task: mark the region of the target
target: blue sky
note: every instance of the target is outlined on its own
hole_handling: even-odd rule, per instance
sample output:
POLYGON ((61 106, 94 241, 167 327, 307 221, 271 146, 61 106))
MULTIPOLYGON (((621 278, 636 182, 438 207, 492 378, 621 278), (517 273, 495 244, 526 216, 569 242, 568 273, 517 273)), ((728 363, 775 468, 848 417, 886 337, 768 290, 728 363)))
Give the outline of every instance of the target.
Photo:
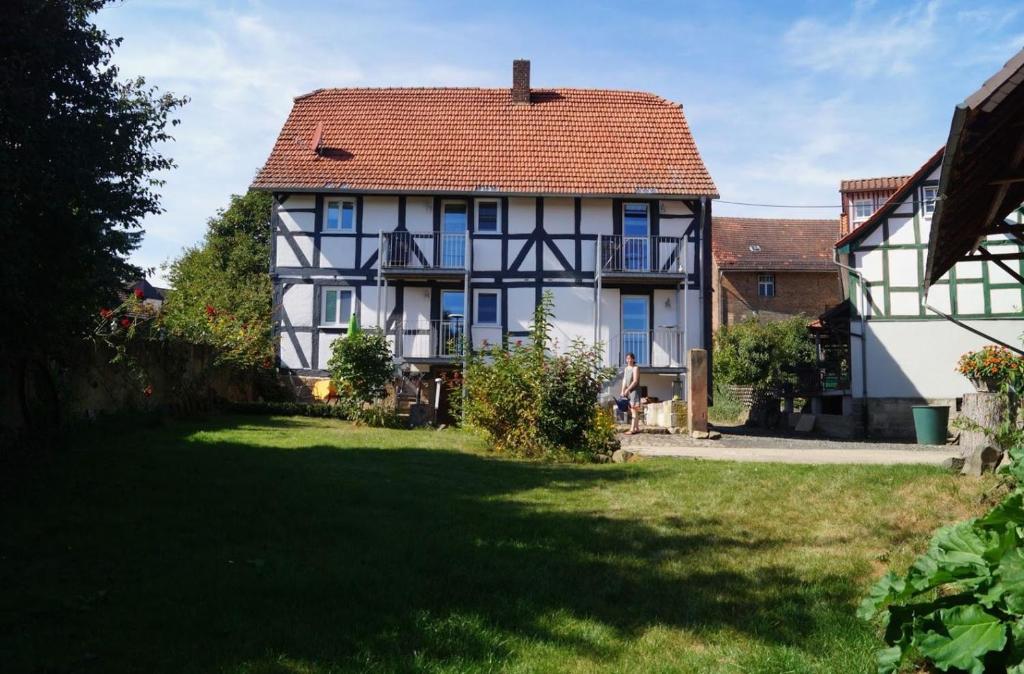
MULTIPOLYGON (((534 86, 639 89, 682 103, 702 154, 724 200, 776 204, 837 205, 840 178, 910 173, 944 142, 953 108, 1024 45, 1024 8, 1019 1, 801 2, 709 0, 705 2, 403 2, 130 0, 110 5, 99 14, 98 24, 125 40, 115 59, 125 76, 144 75, 152 85, 192 98, 166 150, 178 163, 163 189, 164 213, 145 220, 146 238, 133 261, 154 268, 202 239, 206 220, 235 193, 243 193, 268 153, 296 95, 324 86, 510 86, 512 58, 530 58, 534 86)), ((835 209, 773 209, 715 203, 714 213, 746 216, 838 217, 835 209)))

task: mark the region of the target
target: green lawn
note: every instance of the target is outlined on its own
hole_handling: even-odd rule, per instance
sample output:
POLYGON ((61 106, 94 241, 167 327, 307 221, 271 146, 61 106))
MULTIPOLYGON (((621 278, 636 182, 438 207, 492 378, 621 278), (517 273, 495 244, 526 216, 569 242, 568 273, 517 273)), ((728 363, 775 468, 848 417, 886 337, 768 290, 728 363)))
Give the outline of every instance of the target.
POLYGON ((327 420, 235 417, 155 429, 85 434, 73 451, 56 454, 43 466, 0 479, 0 665, 3 672, 316 672, 368 671, 649 672, 863 672, 871 670, 875 631, 854 618, 854 608, 869 582, 887 564, 906 565, 935 525, 984 510, 978 495, 992 483, 961 480, 923 467, 812 467, 661 460, 620 465, 562 466, 491 459, 474 439, 457 431, 378 431, 327 420))

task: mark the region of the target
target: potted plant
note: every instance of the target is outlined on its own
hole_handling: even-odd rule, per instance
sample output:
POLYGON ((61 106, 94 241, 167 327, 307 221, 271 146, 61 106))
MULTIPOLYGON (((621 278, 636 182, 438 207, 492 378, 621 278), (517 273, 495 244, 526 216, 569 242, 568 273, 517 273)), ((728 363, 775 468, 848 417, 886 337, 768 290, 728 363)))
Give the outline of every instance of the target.
POLYGON ((1024 359, 1004 347, 993 345, 986 345, 981 349, 963 354, 958 362, 957 371, 966 376, 978 392, 995 392, 1000 390, 1003 383, 1024 373, 1024 359))

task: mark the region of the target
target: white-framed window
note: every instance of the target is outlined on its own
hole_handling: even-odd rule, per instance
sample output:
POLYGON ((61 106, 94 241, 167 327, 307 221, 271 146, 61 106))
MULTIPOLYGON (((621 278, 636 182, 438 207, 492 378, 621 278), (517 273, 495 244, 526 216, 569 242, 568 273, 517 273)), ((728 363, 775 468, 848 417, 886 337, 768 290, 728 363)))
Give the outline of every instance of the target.
POLYGON ((922 211, 925 218, 931 218, 935 210, 937 200, 938 190, 937 186, 923 186, 921 192, 922 211))
POLYGON ((337 200, 330 200, 326 201, 324 228, 325 231, 338 232, 355 232, 355 204, 353 200, 339 199, 337 200))
POLYGON ((499 295, 497 291, 478 291, 476 298, 476 302, 475 323, 479 325, 498 326, 500 321, 499 312, 499 295))
POLYGON ((872 199, 868 198, 864 198, 860 199, 854 199, 852 207, 853 214, 852 218, 854 223, 862 222, 868 219, 874 211, 874 203, 872 199))
POLYGON ((758 295, 761 297, 774 297, 776 293, 775 276, 774 274, 763 273, 758 275, 758 295))
POLYGON ((354 310, 354 293, 352 288, 338 287, 323 287, 322 292, 322 301, 320 325, 341 326, 347 325, 354 310))
POLYGON ((500 219, 501 215, 500 210, 501 206, 499 200, 486 199, 488 200, 476 200, 476 231, 479 233, 496 233, 500 232, 500 219))

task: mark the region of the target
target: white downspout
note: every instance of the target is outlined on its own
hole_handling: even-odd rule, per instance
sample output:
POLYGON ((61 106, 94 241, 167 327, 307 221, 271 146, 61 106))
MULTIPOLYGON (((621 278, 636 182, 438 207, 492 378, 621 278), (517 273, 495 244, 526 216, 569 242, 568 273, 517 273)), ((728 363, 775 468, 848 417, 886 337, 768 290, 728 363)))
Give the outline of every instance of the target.
POLYGON ((862 418, 865 434, 867 433, 868 414, 867 405, 868 396, 867 381, 867 357, 866 344, 867 340, 866 325, 866 289, 863 274, 857 270, 838 261, 838 251, 835 251, 833 260, 834 264, 857 277, 860 292, 859 302, 860 306, 858 310, 860 317, 861 330, 859 336, 861 343, 862 398, 863 402, 862 418))

